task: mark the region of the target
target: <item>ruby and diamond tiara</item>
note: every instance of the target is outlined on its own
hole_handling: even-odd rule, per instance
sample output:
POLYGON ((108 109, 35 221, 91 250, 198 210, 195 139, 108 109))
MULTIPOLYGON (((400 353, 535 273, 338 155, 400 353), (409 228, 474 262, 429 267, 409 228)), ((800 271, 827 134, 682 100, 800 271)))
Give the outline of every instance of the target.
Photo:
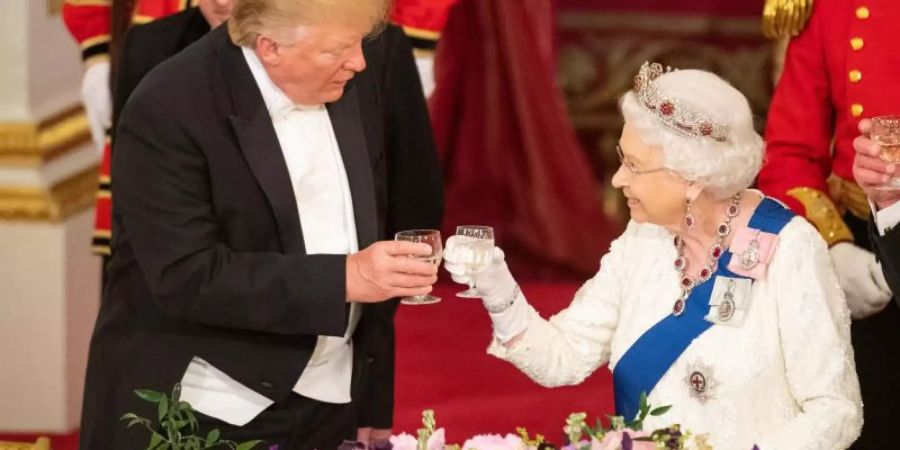
POLYGON ((676 70, 669 67, 663 68, 662 64, 644 62, 634 80, 634 85, 633 89, 640 103, 657 117, 666 126, 682 135, 689 137, 708 137, 719 142, 726 142, 729 130, 729 125, 716 123, 700 110, 680 101, 676 98, 666 97, 655 84, 655 80, 663 74, 676 70))

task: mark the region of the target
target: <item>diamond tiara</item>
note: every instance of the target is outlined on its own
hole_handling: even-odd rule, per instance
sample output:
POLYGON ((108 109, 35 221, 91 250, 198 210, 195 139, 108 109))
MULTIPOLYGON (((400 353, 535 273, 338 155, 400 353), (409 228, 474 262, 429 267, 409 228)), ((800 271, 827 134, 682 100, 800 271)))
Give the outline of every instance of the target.
POLYGON ((682 135, 690 137, 707 137, 719 142, 726 142, 729 130, 729 125, 716 123, 700 110, 680 101, 676 98, 666 97, 655 84, 655 80, 663 74, 677 70, 670 67, 663 68, 662 64, 644 62, 634 80, 633 90, 642 106, 654 114, 664 125, 682 135))

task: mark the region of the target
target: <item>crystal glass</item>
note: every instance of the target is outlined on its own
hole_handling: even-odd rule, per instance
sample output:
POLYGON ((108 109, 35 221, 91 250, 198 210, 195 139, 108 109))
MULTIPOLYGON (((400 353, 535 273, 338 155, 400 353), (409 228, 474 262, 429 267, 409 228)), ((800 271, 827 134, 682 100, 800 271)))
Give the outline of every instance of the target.
MULTIPOLYGON (((424 256, 414 256, 415 258, 430 262, 436 265, 440 265, 443 254, 443 248, 441 235, 438 230, 419 229, 421 230, 412 230, 402 231, 395 234, 395 240, 429 244, 432 249, 431 254, 424 256)), ((442 301, 439 297, 428 294, 424 295, 405 297, 401 299, 401 304, 412 305, 423 305, 432 304, 442 301)))
MULTIPOLYGON (((873 141, 878 144, 881 149, 880 158, 889 163, 896 164, 900 163, 900 115, 887 115, 872 118, 873 125, 871 135, 873 141)), ((879 189, 886 190, 900 190, 900 177, 894 177, 884 185, 879 187, 879 189)))
POLYGON ((492 227, 486 226, 476 226, 468 225, 456 227, 457 242, 461 249, 468 253, 467 257, 463 260, 469 282, 469 289, 456 294, 458 297, 467 298, 481 298, 483 295, 477 291, 476 284, 476 277, 477 273, 486 268, 491 262, 493 257, 494 241, 494 231, 492 227))

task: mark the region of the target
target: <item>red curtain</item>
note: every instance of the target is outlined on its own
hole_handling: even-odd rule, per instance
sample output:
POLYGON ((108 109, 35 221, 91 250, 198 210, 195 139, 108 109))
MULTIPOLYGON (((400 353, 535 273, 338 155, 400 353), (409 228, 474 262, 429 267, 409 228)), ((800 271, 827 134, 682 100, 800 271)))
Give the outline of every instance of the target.
POLYGON ((498 242, 513 260, 526 261, 537 267, 556 266, 581 275, 594 273, 615 227, 601 213, 600 192, 585 153, 580 147, 555 80, 552 3, 545 0, 462 0, 452 9, 437 50, 435 65, 436 90, 430 100, 430 109, 437 142, 444 166, 446 183, 445 233, 452 233, 459 224, 480 224, 494 226, 498 242))

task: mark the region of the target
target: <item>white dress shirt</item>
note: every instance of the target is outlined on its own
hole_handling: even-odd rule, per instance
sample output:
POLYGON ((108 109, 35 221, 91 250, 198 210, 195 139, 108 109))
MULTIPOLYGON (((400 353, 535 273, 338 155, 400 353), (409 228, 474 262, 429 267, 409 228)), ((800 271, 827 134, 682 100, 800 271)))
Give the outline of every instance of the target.
MULTIPOLYGON (((351 195, 344 165, 328 112, 324 105, 296 105, 270 79, 254 52, 247 48, 241 48, 269 112, 285 159, 297 204, 307 254, 350 254, 359 250, 351 195)), ((199 357, 194 357, 182 380, 182 399, 190 403, 195 410, 234 425, 243 426, 272 404, 271 400, 241 384, 199 357)), ((355 304, 351 305, 348 327, 343 337, 319 336, 312 356, 293 389, 297 394, 328 403, 349 403, 353 356, 351 336, 359 320, 360 312, 355 304)))

